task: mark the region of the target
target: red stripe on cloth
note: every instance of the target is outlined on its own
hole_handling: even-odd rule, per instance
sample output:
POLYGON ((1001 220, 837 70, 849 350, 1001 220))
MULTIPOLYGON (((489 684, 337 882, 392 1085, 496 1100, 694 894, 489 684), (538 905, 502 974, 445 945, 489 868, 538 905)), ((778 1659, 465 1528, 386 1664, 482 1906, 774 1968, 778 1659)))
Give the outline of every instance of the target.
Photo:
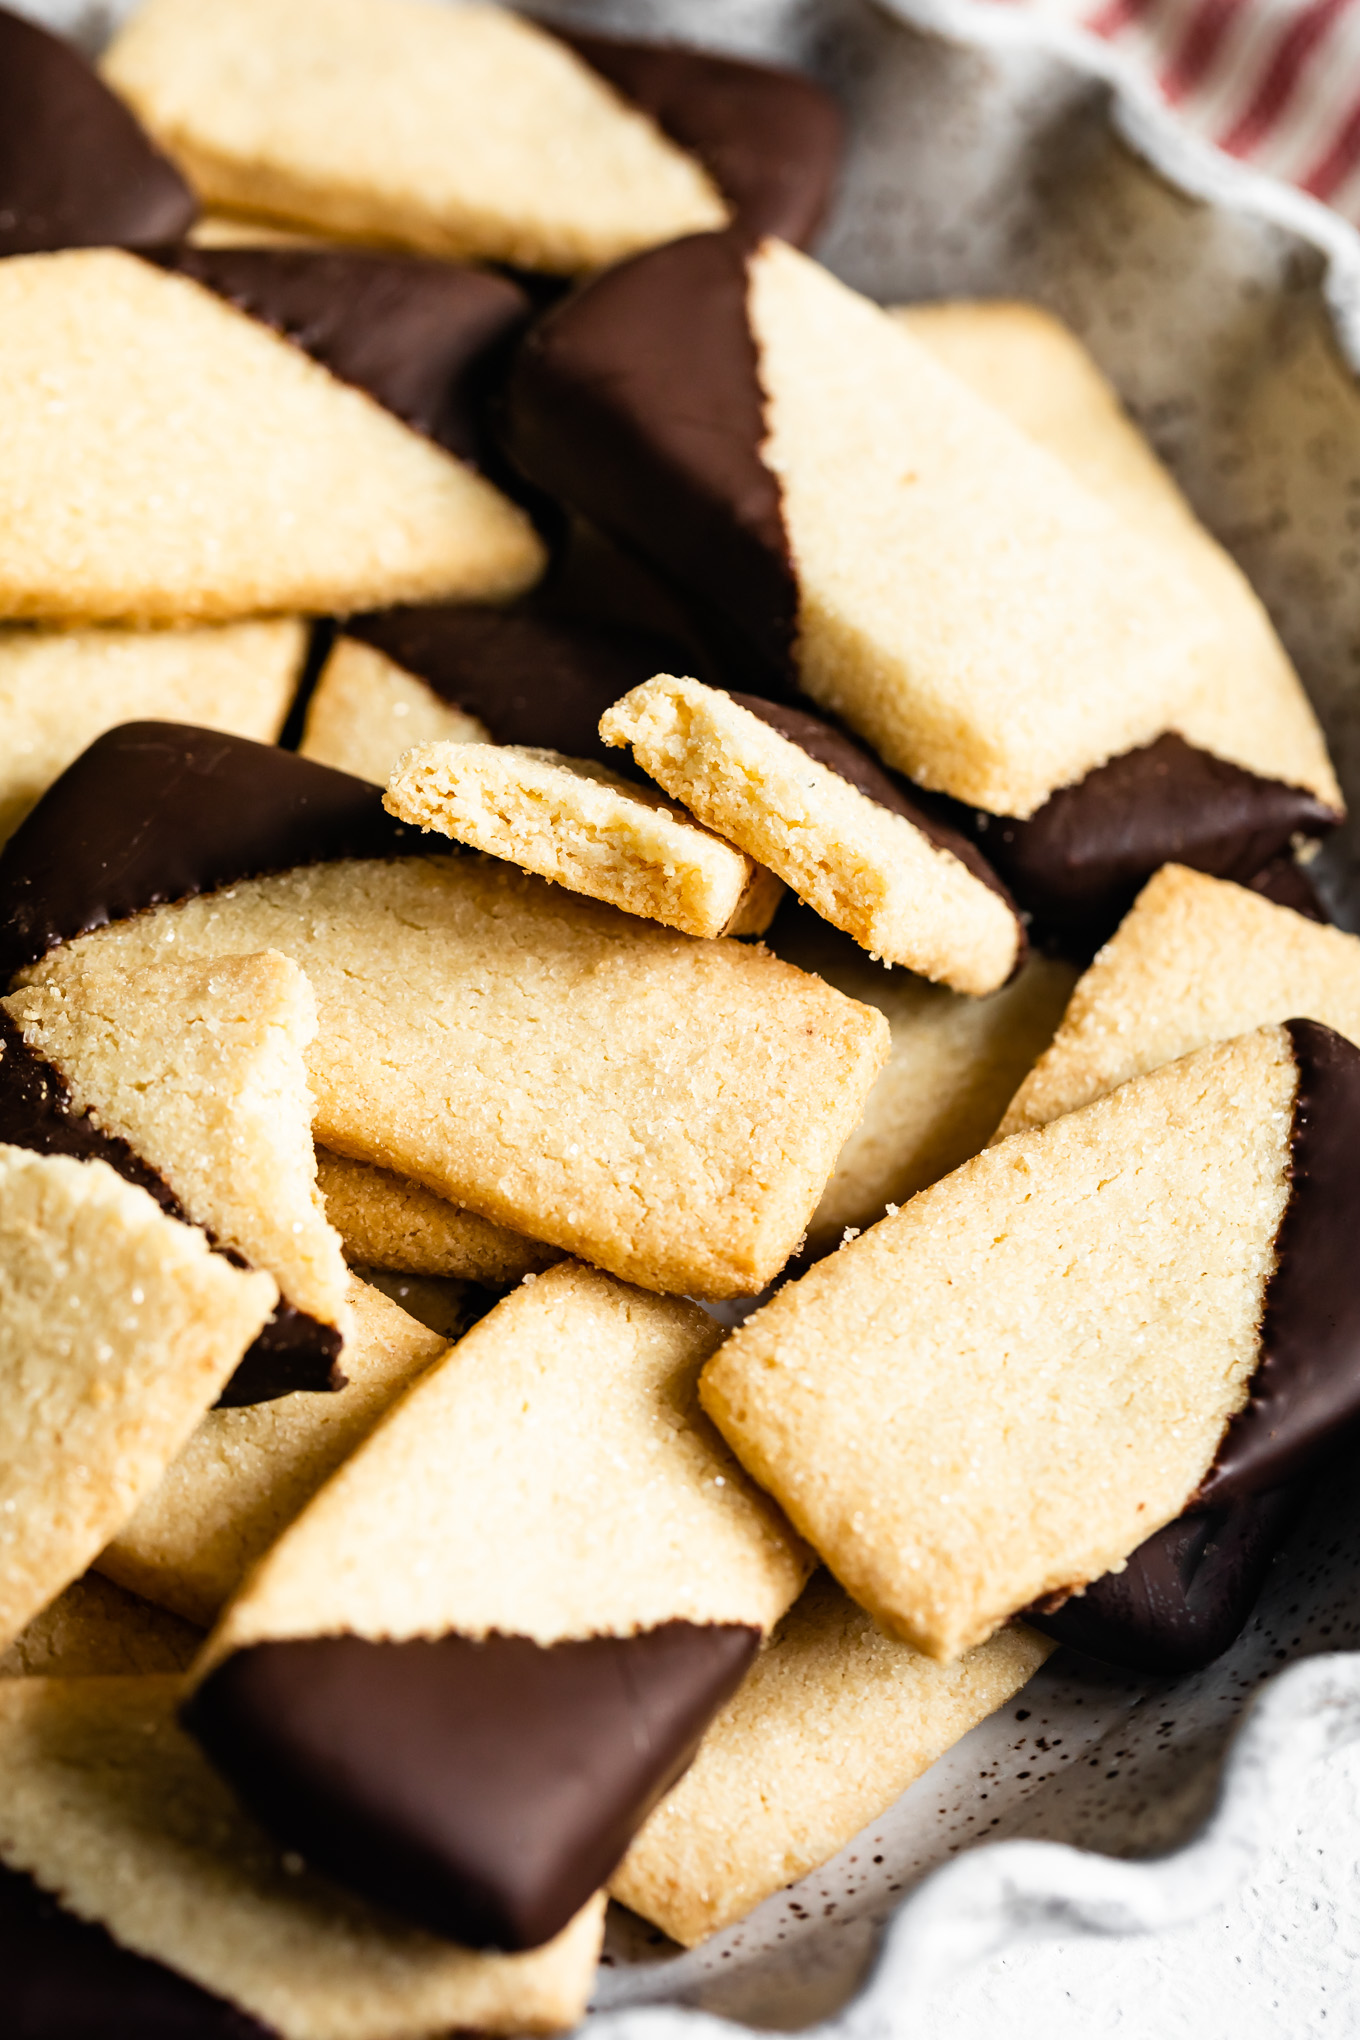
POLYGON ((1349 0, 1316 0, 1290 18, 1246 108, 1228 132, 1217 139, 1226 152, 1246 157, 1265 140, 1294 95, 1305 65, 1349 4, 1349 0))
POLYGON ((1173 103, 1184 97, 1201 83, 1214 65, 1225 37, 1241 12, 1240 0, 1203 0, 1189 15, 1183 37, 1161 74, 1162 90, 1173 103))
POLYGON ((1105 0, 1095 13, 1087 17, 1085 25, 1091 32, 1106 38, 1114 38, 1152 4, 1152 0, 1105 0))
POLYGON ((1340 186, 1360 158, 1360 105, 1356 105, 1331 142, 1307 174, 1297 180, 1301 188, 1315 197, 1325 200, 1340 186))

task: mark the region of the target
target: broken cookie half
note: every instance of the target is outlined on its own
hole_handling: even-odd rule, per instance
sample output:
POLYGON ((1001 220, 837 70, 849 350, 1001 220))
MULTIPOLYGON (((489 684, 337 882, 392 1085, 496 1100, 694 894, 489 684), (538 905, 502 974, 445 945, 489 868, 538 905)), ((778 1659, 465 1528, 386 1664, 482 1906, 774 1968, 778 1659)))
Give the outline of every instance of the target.
POLYGON ((1295 1020, 1204 1049, 1129 1083, 1082 1109, 989 1149, 782 1291, 726 1343, 705 1372, 704 1403, 751 1471, 782 1503, 855 1598, 928 1655, 948 1661, 1037 1600, 1082 1590, 1194 1503, 1216 1507, 1277 1488, 1315 1464, 1360 1412, 1360 1318, 1348 1272, 1359 1179, 1360 1051, 1315 1021, 1295 1020))
POLYGON ((317 1027, 312 993, 298 966, 275 952, 200 962, 188 958, 79 974, 63 985, 29 986, 0 1002, 0 1139, 41 1152, 99 1158, 152 1195, 171 1216, 197 1226, 241 1264, 267 1269, 278 1285, 281 1302, 225 1392, 230 1402, 262 1401, 297 1388, 323 1389, 343 1381, 342 1351, 349 1330, 348 1279, 339 1236, 326 1220, 317 1188, 305 1054, 317 1027))
POLYGON ((401 756, 383 797, 389 812, 406 822, 437 832, 589 897, 694 936, 761 934, 767 928, 784 889, 778 878, 729 841, 698 824, 685 808, 592 762, 543 749, 445 741, 415 747, 401 756))
POLYGON ((965 992, 985 994, 1004 984, 1025 956, 1023 926, 1002 886, 970 844, 907 798, 878 763, 829 725, 795 708, 705 686, 697 680, 658 675, 609 708, 600 725, 606 743, 630 747, 635 761, 702 822, 758 859, 815 909, 874 955, 965 992))
POLYGON ((700 1737, 806 1579, 807 1558, 773 1504, 748 1482, 697 1407, 697 1373, 722 1334, 711 1317, 684 1301, 647 1295, 570 1261, 517 1288, 410 1390, 270 1551, 226 1610, 198 1665, 185 1719, 215 1762, 281 1843, 387 1909, 465 1945, 531 1949, 558 1934, 614 1869, 638 1824, 686 1766, 700 1737))
POLYGON ((1201 703, 1223 685, 1224 617, 1193 571, 933 359, 895 320, 784 243, 706 234, 646 253, 605 273, 545 316, 527 338, 510 380, 509 445, 526 474, 660 567, 746 641, 759 693, 798 687, 870 743, 890 769, 988 820, 979 846, 1008 831, 1006 874, 1022 906, 1040 909, 1076 940, 1105 933, 1142 878, 1191 840, 1197 864, 1245 879, 1300 836, 1318 835, 1338 819, 1341 799, 1308 705, 1286 664, 1235 718, 1206 723, 1201 703))

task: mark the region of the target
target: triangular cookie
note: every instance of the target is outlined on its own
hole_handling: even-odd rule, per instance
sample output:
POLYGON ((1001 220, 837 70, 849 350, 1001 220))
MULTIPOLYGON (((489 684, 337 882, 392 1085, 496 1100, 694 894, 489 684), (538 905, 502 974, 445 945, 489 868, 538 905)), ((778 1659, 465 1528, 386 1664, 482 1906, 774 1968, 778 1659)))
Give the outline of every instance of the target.
POLYGON ((7 1814, 0 1849, 0 1944, 5 1947, 7 2003, 46 2011, 51 2023, 20 2032, 203 2036, 201 2040, 392 2040, 393 2035, 550 2033, 575 2025, 584 2012, 600 1944, 604 1903, 594 1899, 549 1947, 525 1956, 476 1955, 412 1930, 350 1899, 279 1851, 239 1807, 174 1719, 182 1683, 173 1677, 15 1680, 0 1684, 0 1787, 7 1814))
POLYGON ((1033 1601, 1098 1579, 1195 1499, 1219 1504, 1276 1486, 1305 1469, 1360 1409, 1360 1307, 1348 1275, 1360 1174, 1360 1050, 1306 1019, 1198 1051, 1063 1118, 990 1148, 775 1296, 716 1356, 704 1376, 704 1407, 853 1594, 889 1626, 937 1659, 955 1657, 1033 1601))
POLYGON ((199 194, 213 203, 375 237, 433 254, 563 271, 590 269, 683 233, 726 225, 729 211, 704 171, 552 34, 508 12, 482 5, 445 11, 401 0, 296 0, 282 11, 267 0, 147 0, 107 52, 102 71, 186 172, 199 194))
POLYGON ((413 600, 508 596, 530 584, 543 569, 542 547, 525 515, 473 470, 406 428, 363 393, 342 384, 291 344, 197 284, 126 254, 92 250, 15 259, 0 267, 0 369, 11 397, 0 432, 0 513, 12 535, 0 567, 0 606, 10 618, 82 622, 215 620, 275 610, 327 611, 413 600))
POLYGON ((81 1572, 151 1490, 204 1411, 212 1405, 273 1306, 278 1291, 268 1274, 242 1271, 211 1251, 201 1233, 166 1216, 147 1193, 121 1180, 106 1164, 0 1146, 0 1634, 2 1646, 81 1572))
POLYGON ((188 1719, 210 1753, 279 1837, 342 1881, 437 1931, 478 1946, 533 1947, 558 1931, 614 1866, 643 1815, 686 1765, 700 1734, 805 1579, 805 1557, 775 1508, 745 1480, 696 1406, 697 1371, 722 1335, 714 1320, 684 1301, 649 1296, 572 1262, 519 1286, 413 1387, 275 1545, 225 1612, 198 1668, 188 1719))
POLYGON ((265 953, 198 962, 187 958, 126 971, 115 966, 75 977, 62 986, 32 986, 0 1002, 0 1138, 47 1152, 96 1153, 156 1194, 171 1213, 203 1228, 214 1243, 273 1275, 283 1300, 274 1322, 232 1388, 231 1400, 248 1401, 293 1387, 325 1388, 337 1367, 350 1322, 343 1248, 318 1196, 305 1054, 315 1032, 315 1003, 303 972, 281 954, 265 953))

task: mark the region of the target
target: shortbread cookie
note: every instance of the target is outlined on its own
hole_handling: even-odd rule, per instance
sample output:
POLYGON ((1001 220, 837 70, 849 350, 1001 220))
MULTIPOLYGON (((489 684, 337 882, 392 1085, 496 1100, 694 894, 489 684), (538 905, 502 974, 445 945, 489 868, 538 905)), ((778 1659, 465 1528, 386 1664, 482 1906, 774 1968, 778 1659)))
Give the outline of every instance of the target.
POLYGON ((891 1056, 867 1097, 862 1116, 841 1150, 808 1228, 807 1252, 815 1258, 840 1244, 846 1229, 864 1229, 981 1150, 1015 1087, 1053 1036, 1078 974, 1069 964, 1034 953, 1011 984, 982 1000, 960 995, 901 971, 886 972, 846 937, 807 910, 784 907, 771 932, 770 943, 781 957, 883 1013, 891 1030, 891 1056))
POLYGON ((1058 1120, 989 1149, 782 1291, 726 1343, 705 1374, 704 1406, 859 1602, 927 1654, 947 1661, 991 1633, 1011 1612, 1104 1575, 1194 1499, 1221 1504, 1297 1475, 1360 1404, 1360 1308, 1348 1279, 1360 1119, 1360 1051, 1314 1021, 1296 1020, 1196 1052, 1058 1120))
MULTIPOLYGON (((893 770, 1003 822, 1012 835, 1006 877, 1023 904, 1060 905, 1075 883, 1072 917, 1084 923, 1114 888, 1135 886, 1187 842, 1222 875, 1246 878, 1299 834, 1316 835, 1336 821, 1340 807, 1329 769, 1285 784, 1276 741, 1282 702, 1259 714, 1246 701, 1213 755, 1180 733, 1222 651, 1222 620, 1191 572, 943 368, 890 317, 788 247, 709 234, 643 255, 599 278, 543 318, 524 344, 510 383, 510 445, 522 469, 725 616, 778 686, 790 678, 869 741, 893 770), (1064 878, 1065 852, 1074 830, 1111 864, 1089 899, 1084 869, 1064 878)), ((1307 725, 1296 752, 1320 759, 1315 727, 1292 681, 1287 713, 1307 725)))
POLYGON ((210 1410, 157 1486, 100 1556, 98 1569, 120 1585, 206 1629, 248 1571, 370 1430, 394 1399, 446 1350, 446 1342, 366 1284, 351 1276, 349 1297, 354 1329, 345 1357, 347 1383, 336 1395, 297 1394, 259 1407, 210 1410))
POLYGON ((0 1627, 1 1648, 81 1573, 155 1485, 199 1418, 212 1405, 273 1307, 278 1292, 267 1273, 241 1271, 210 1250, 201 1232, 168 1218, 145 1191, 123 1182, 107 1165, 2 1146, 0 1152, 0 1627))
POLYGON ((101 733, 125 722, 151 717, 183 720, 208 729, 225 729, 266 743, 277 739, 295 692, 307 646, 302 623, 287 619, 178 631, 0 629, 0 723, 7 739, 0 753, 0 844, 8 837, 47 786, 101 733))
POLYGON ((258 1565, 208 1641, 186 1718, 217 1763, 285 1845, 379 1903, 465 1945, 531 1948, 556 1933, 615 1867, 637 1825, 687 1764, 701 1735, 805 1580, 807 1559, 775 1507, 746 1480, 697 1407, 697 1373, 722 1335, 712 1318, 685 1301, 652 1297, 570 1261, 518 1287, 407 1393, 258 1565))
POLYGON ((1014 908, 984 862, 956 832, 941 828, 903 795, 882 768, 830 726, 799 710, 706 687, 696 680, 658 675, 611 707, 601 721, 601 735, 610 745, 629 745, 635 761, 698 818, 776 873, 809 905, 875 955, 960 991, 983 995, 1007 981, 1024 953, 1024 935, 1014 908))
POLYGON ((396 818, 500 858, 575 892, 697 937, 764 933, 782 896, 783 886, 742 850, 695 822, 685 809, 648 788, 635 787, 598 764, 545 749, 444 741, 416 746, 402 755, 389 781, 383 804, 396 818))
POLYGON ((600 717, 614 701, 663 665, 676 648, 652 631, 557 617, 469 607, 395 610, 350 620, 328 658, 309 706, 301 753, 385 786, 399 757, 413 745, 441 740, 494 742, 545 748, 604 763, 610 755, 598 734, 600 717))
POLYGON ((593 1900, 553 1944, 529 1956, 478 1955, 410 1929, 346 1896, 277 1849, 240 1808, 174 1719, 181 1681, 150 1678, 16 1680, 0 1685, 0 1788, 6 1812, 0 1843, 0 1935, 6 1950, 6 2000, 19 2008, 20 2032, 52 2037, 92 2033, 202 2036, 202 2040, 420 2040, 457 2031, 515 2035, 574 2027, 585 2009, 600 1944, 603 1902, 593 1900))
POLYGON ((59 1677, 118 1676, 181 1672, 187 1669, 204 1641, 202 1630, 92 1571, 75 1581, 26 1626, 0 1658, 0 1681, 21 1677, 59 1677))
POLYGON ((1360 937, 1318 925, 1245 889, 1171 864, 1152 877, 1116 933, 1077 983, 1055 1037, 1016 1092, 996 1137, 1048 1121, 1196 1048, 1296 1014, 1315 1019, 1360 1045, 1360 937))
POLYGON ((543 568, 543 549, 525 515, 472 468, 403 425, 366 393, 347 386, 282 337, 197 283, 120 252, 90 250, 12 259, 0 266, 0 369, 11 397, 0 433, 0 513, 9 535, 0 566, 0 612, 21 619, 150 623, 225 619, 261 611, 349 608, 398 601, 510 596, 531 583, 543 568))
POLYGON ((711 54, 550 30, 485 5, 444 13, 398 0, 305 0, 282 15, 265 0, 233 0, 212 8, 196 0, 148 0, 106 54, 104 71, 208 202, 445 255, 567 273, 594 268, 688 232, 724 227, 735 213, 749 231, 810 238, 821 218, 839 155, 841 125, 834 105, 809 79, 711 54))
POLYGON ((201 958, 274 947, 298 961, 316 992, 320 1028, 310 1056, 318 1142, 392 1170, 481 1215, 659 1290, 700 1295, 752 1295, 771 1279, 794 1249, 888 1047, 883 1018, 752 946, 696 941, 523 876, 501 863, 464 856, 355 858, 358 842, 399 848, 415 835, 385 816, 376 790, 289 754, 163 725, 140 725, 99 740, 35 808, 0 860, 0 978, 27 964, 53 984, 87 965, 136 967, 166 954, 201 958))
POLYGON ((344 1250, 318 1196, 305 1054, 316 1031, 315 1001, 302 971, 282 954, 264 953, 203 961, 181 958, 127 971, 116 966, 70 977, 61 985, 31 986, 0 1002, 0 1139, 43 1152, 98 1157, 153 1195, 172 1216, 202 1227, 214 1244, 269 1272, 280 1290, 280 1305, 225 1393, 232 1404, 261 1400, 301 1387, 321 1389, 342 1383, 341 1356, 350 1327, 344 1250))
POLYGON ((341 1236, 347 1261, 399 1273, 454 1278, 495 1287, 509 1286, 531 1272, 539 1272, 561 1257, 558 1251, 456 1207, 413 1182, 392 1172, 323 1150, 317 1153, 318 1185, 325 1200, 327 1217, 341 1236))
POLYGON ((1054 1647, 1029 1628, 1014 1624, 946 1668, 883 1631, 820 1571, 775 1632, 743 1684, 706 1734, 692 1767, 640 1830, 610 1884, 610 1894, 685 1946, 693 1946, 828 1860, 867 1823, 882 1814, 940 1755, 1023 1686, 1054 1647))
POLYGON ((6 9, 0 20, 0 257, 90 245, 152 246, 178 238, 192 223, 198 207, 187 184, 71 42, 6 9))

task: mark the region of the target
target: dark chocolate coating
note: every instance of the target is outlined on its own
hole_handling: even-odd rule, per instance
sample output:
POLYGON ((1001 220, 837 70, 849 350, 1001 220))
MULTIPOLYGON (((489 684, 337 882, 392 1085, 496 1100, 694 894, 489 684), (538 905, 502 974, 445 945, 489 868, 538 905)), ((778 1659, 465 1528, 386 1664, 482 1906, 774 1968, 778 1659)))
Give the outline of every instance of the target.
POLYGON ((8 11, 0 10, 0 257, 91 246, 143 247, 184 234, 199 210, 193 194, 172 164, 155 148, 130 111, 71 43, 8 11))
MULTIPOLYGON (((147 1191, 169 1216, 187 1224, 193 1222, 168 1182, 121 1137, 102 1131, 88 1113, 78 1110, 60 1070, 33 1051, 10 1016, 0 1011, 0 1141, 43 1154, 62 1154, 81 1161, 102 1160, 131 1185, 147 1191)), ((344 1387, 346 1378, 337 1366, 343 1345, 338 1331, 281 1300, 272 1316, 243 1357, 219 1399, 219 1406, 238 1407, 271 1400, 296 1390, 322 1391, 344 1387)), ((246 1265, 238 1254, 229 1254, 234 1263, 246 1265)))
POLYGON ((880 806, 912 823, 936 847, 950 852, 976 878, 1011 905, 1009 893, 974 845, 959 831, 942 822, 904 792, 882 765, 835 727, 805 711, 743 693, 731 692, 731 698, 880 806))
POLYGON ((973 812, 973 834, 1022 906, 1033 914, 1037 926, 1080 953, 1088 953, 1111 933, 1147 879, 1164 863, 1177 862, 1218 877, 1248 883, 1299 834, 1312 838, 1334 827, 1341 817, 1308 791, 1256 775, 1189 744, 1170 732, 1146 746, 1114 758, 1072 786, 1057 791, 1026 821, 973 812))
POLYGON ((508 450, 533 483, 560 497, 625 548, 635 549, 686 592, 713 608, 782 682, 791 674, 798 593, 776 479, 759 456, 766 429, 755 343, 748 324, 746 250, 737 233, 695 235, 633 258, 600 275, 547 314, 528 334, 509 379, 507 401, 508 450))
POLYGON ((519 1636, 375 1642, 340 1635, 261 1644, 236 1653, 215 1669, 186 1705, 185 1723, 258 1818, 314 1868, 424 1928, 469 1946, 521 1950, 540 1945, 560 1931, 612 1872, 648 1811, 682 1774, 713 1715, 734 1690, 757 1652, 757 1629, 673 1622, 630 1638, 603 1637, 544 1646, 519 1636))
POLYGON ((272 2030, 164 1965, 119 1945, 103 1927, 75 1917, 21 1873, 0 1867, 0 2028, 8 2040, 272 2040, 272 2030))
POLYGON ((627 754, 604 746, 597 731, 601 716, 623 693, 671 665, 675 644, 641 631, 557 620, 485 608, 398 608, 350 619, 344 629, 425 682, 442 699, 481 719, 496 742, 554 749, 574 757, 602 760, 618 771, 627 763, 627 754))
POLYGON ((339 379, 363 390, 403 422, 464 460, 484 463, 484 411, 515 342, 532 314, 528 296, 504 276, 410 257, 289 249, 201 248, 183 245, 157 251, 157 262, 196 281, 299 346, 339 379))
POLYGON ((1298 1070, 1290 1152, 1290 1192, 1275 1244, 1277 1261, 1266 1288, 1258 1365, 1251 1382, 1249 1403, 1231 1422, 1212 1468, 1196 1499, 1197 1507, 1222 1507, 1303 1475, 1360 1417, 1360 1286, 1355 1273, 1356 1241, 1360 1226, 1360 1050, 1331 1029, 1307 1018, 1287 1021, 1298 1070))
POLYGON ((419 848, 419 835, 386 815, 380 791, 364 781, 276 748, 236 736, 167 722, 126 723, 100 736, 50 787, 0 853, 0 984, 66 941, 156 905, 182 900, 261 874, 343 858, 391 856, 419 848))
POLYGON ((1162 1528, 1131 1554, 1123 1572, 1104 1576, 1053 1612, 1026 1611, 1025 1620, 1055 1639, 1104 1662, 1151 1674, 1182 1674, 1201 1668, 1227 1649, 1246 1625, 1272 1559, 1300 1513, 1304 1496, 1298 1486, 1269 1490, 1220 1509, 1195 1509, 1162 1528))
POLYGON ((1306 867, 1291 852, 1285 852, 1268 863, 1247 882, 1248 888, 1276 904, 1285 906, 1307 918, 1324 925, 1330 925, 1331 919, 1321 901, 1306 867))
POLYGON ((554 25, 551 31, 623 95, 649 115, 668 137, 699 160, 732 208, 738 227, 753 240, 771 234, 801 247, 810 244, 826 215, 843 148, 843 122, 839 107, 824 89, 803 74, 666 42, 635 42, 554 25))

